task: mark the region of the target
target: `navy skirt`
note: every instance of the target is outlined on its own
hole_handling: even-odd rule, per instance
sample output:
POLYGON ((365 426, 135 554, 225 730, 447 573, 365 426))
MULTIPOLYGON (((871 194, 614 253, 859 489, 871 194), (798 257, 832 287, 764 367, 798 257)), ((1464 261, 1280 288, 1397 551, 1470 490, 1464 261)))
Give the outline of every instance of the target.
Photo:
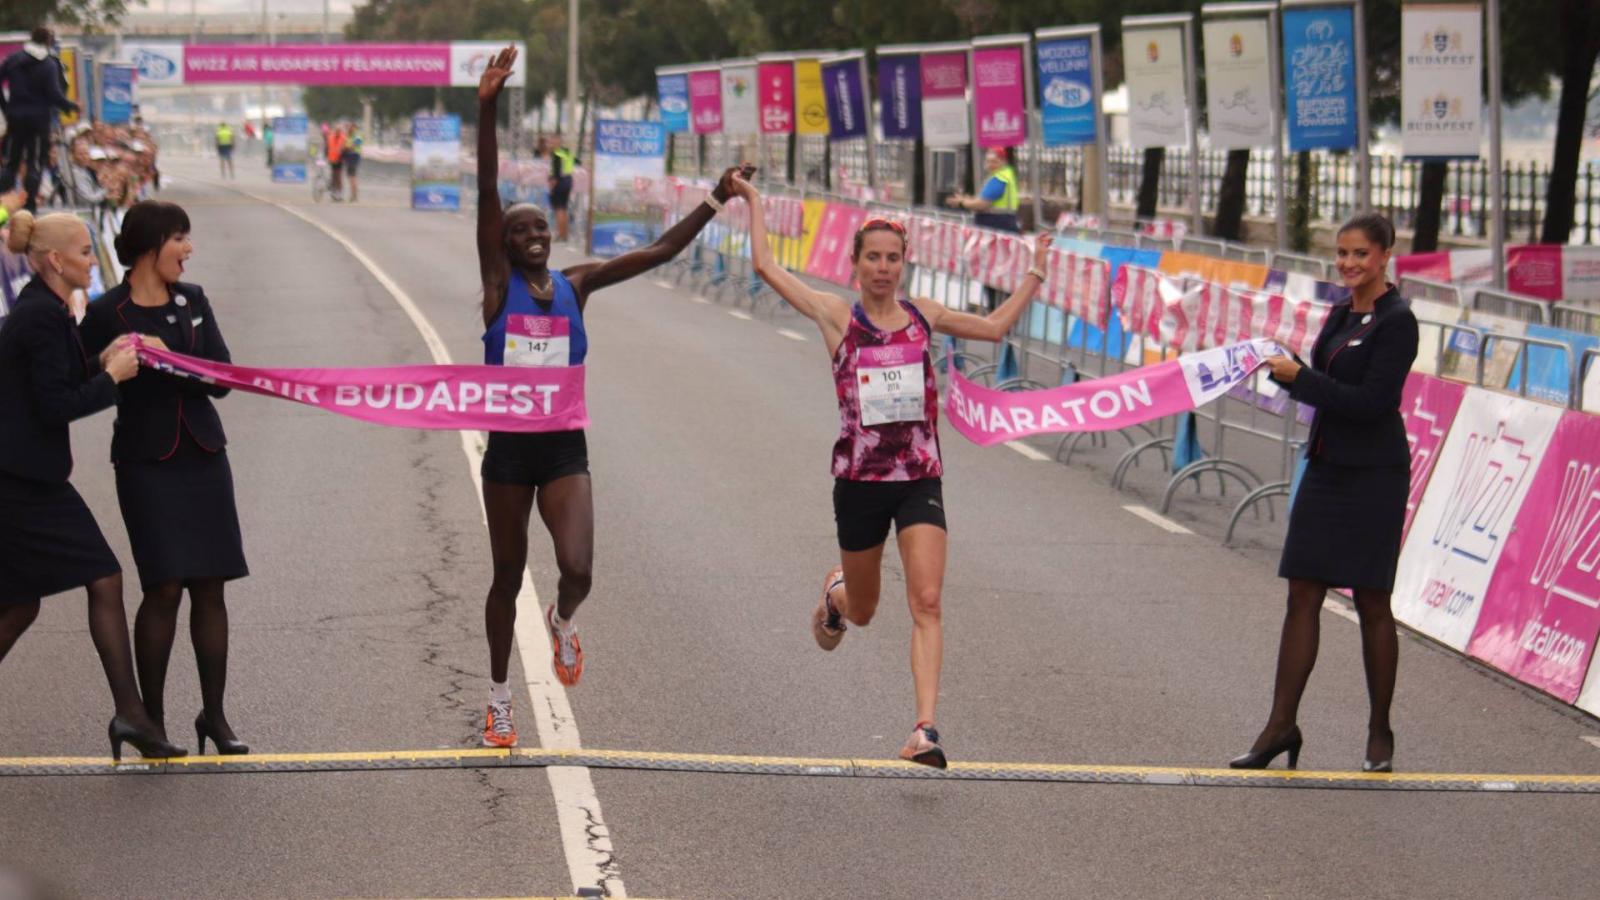
POLYGON ((160 462, 120 462, 116 468, 117 494, 143 591, 164 582, 220 578, 228 581, 248 575, 235 501, 231 469, 225 450, 212 453, 203 449, 184 431, 174 455, 160 462))
POLYGON ((1358 588, 1389 592, 1393 588, 1404 528, 1405 508, 1410 488, 1409 466, 1355 467, 1334 465, 1313 459, 1309 462, 1293 502, 1286 541, 1278 573, 1280 577, 1320 582, 1333 587, 1358 588))
POLYGON ((121 571, 121 567, 102 534, 90 510, 70 482, 46 483, 22 479, 0 473, 0 603, 29 602, 84 586, 121 571))

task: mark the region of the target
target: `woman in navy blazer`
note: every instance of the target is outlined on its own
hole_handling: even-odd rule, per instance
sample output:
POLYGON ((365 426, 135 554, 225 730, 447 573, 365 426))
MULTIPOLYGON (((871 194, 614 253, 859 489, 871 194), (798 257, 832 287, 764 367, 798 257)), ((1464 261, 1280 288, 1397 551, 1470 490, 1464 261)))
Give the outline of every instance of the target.
POLYGON ((96 255, 85 223, 68 213, 38 218, 24 211, 12 221, 7 243, 13 253, 25 254, 36 275, 22 290, 13 309, 0 323, 0 661, 37 617, 43 597, 87 586, 90 632, 114 697, 116 713, 108 728, 113 758, 119 758, 122 744, 130 741, 147 757, 183 756, 185 752, 165 741, 143 707, 135 677, 122 598, 121 569, 84 501, 68 480, 73 466, 68 423, 112 406, 118 398, 118 385, 127 383, 140 369, 130 342, 112 342, 96 353, 87 352, 68 304, 74 292, 88 287, 96 255))
MULTIPOLYGON (((111 450, 119 501, 144 594, 135 622, 134 643, 146 710, 157 724, 164 724, 164 684, 184 589, 191 599, 190 627, 200 679, 203 708, 193 723, 202 753, 209 738, 223 754, 248 753, 248 747, 238 740, 224 713, 229 628, 223 583, 247 575, 224 430, 211 400, 227 395, 227 389, 161 371, 145 370, 121 390, 111 450)), ((129 270, 123 282, 92 302, 82 330, 90 350, 113 343, 121 335, 138 332, 148 341, 180 353, 226 363, 232 360, 210 304, 202 288, 179 281, 192 250, 189 218, 181 206, 145 200, 128 209, 115 245, 118 257, 129 270)))
POLYGON ((1289 580, 1288 607, 1281 637, 1272 709, 1267 723, 1249 752, 1230 761, 1234 768, 1265 768, 1278 754, 1287 752, 1290 768, 1296 766, 1303 738, 1296 722, 1298 706, 1317 655, 1321 609, 1329 587, 1351 588, 1359 616, 1370 708, 1364 772, 1392 772, 1394 737, 1389 717, 1397 670, 1398 640, 1390 605, 1410 485, 1410 452, 1400 408, 1402 390, 1418 350, 1418 324, 1407 303, 1385 278, 1395 237, 1392 223, 1370 212, 1353 217, 1338 233, 1337 266, 1352 298, 1333 308, 1314 346, 1310 364, 1280 356, 1267 360, 1273 379, 1288 388, 1293 399, 1316 408, 1306 447, 1307 464, 1294 499, 1279 575, 1289 580))

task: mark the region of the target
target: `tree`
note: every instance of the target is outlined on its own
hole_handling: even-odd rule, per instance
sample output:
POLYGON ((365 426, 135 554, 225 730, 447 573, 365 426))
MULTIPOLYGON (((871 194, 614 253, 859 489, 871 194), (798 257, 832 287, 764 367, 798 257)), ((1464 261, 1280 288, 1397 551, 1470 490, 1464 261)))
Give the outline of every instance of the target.
POLYGON ((28 31, 51 22, 83 26, 88 29, 118 24, 131 5, 145 5, 143 0, 58 0, 6 0, 0 7, 0 31, 28 31))
POLYGON ((1600 47, 1600 14, 1592 0, 1566 0, 1561 4, 1559 33, 1561 45, 1560 73, 1561 89, 1551 175, 1547 188, 1546 215, 1541 236, 1541 243, 1565 244, 1569 240, 1574 226, 1577 180, 1585 128, 1600 47))

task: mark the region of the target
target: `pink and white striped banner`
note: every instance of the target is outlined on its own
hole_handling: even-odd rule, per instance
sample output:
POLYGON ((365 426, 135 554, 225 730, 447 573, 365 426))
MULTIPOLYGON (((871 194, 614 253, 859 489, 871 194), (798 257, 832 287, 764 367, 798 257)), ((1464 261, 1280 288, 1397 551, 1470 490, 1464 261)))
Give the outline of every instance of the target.
POLYGON ((1196 279, 1175 277, 1137 266, 1124 265, 1111 289, 1112 302, 1130 333, 1144 336, 1163 347, 1181 352, 1195 352, 1243 340, 1272 339, 1301 357, 1307 357, 1332 307, 1315 301, 1295 300, 1267 292, 1236 289, 1196 279))

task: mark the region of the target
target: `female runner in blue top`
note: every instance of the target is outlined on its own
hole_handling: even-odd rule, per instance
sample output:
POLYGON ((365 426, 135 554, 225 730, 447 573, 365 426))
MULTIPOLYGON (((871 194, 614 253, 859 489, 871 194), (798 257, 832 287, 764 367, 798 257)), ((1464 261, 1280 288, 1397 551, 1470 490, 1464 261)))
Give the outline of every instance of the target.
MULTIPOLYGON (((731 193, 732 168, 725 172, 710 198, 647 247, 602 262, 577 265, 558 272, 548 267, 552 231, 545 211, 523 202, 503 212, 498 193, 497 100, 517 58, 516 49, 509 47, 496 55, 479 82, 477 245, 484 298, 485 362, 494 365, 566 366, 583 364, 588 346, 582 312, 591 293, 646 272, 676 257, 714 216, 731 193)), ((563 685, 576 685, 583 671, 583 653, 571 618, 591 588, 594 513, 584 431, 490 434, 481 472, 493 564, 493 580, 486 602, 486 627, 490 651, 492 684, 483 737, 485 746, 508 747, 516 745, 507 672, 518 596, 526 561, 529 519, 535 502, 552 539, 559 573, 556 603, 544 611, 545 623, 552 642, 554 674, 563 685)))

